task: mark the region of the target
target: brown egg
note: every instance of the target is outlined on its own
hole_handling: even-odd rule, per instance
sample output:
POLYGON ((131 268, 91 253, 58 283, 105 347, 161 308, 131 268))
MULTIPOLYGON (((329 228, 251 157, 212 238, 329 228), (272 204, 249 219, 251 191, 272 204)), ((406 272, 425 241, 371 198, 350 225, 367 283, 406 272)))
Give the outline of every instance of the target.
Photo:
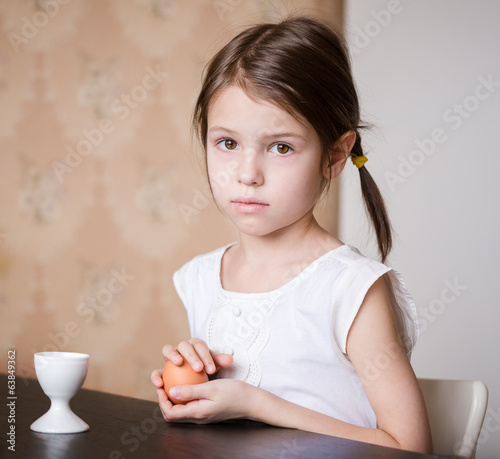
POLYGON ((163 377, 164 389, 169 399, 175 404, 186 404, 187 402, 178 400, 169 396, 169 389, 172 387, 182 385, 191 385, 203 383, 209 380, 205 371, 203 370, 199 372, 194 371, 187 361, 185 359, 182 364, 183 365, 178 366, 169 361, 165 365, 162 377, 163 377))

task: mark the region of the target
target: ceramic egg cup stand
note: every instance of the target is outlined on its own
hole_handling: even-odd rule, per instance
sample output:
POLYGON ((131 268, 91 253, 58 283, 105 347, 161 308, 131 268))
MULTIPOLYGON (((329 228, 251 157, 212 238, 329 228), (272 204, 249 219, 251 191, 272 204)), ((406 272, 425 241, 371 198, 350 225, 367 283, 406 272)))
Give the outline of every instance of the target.
POLYGON ((63 434, 83 432, 89 430, 89 426, 71 410, 69 403, 82 386, 87 374, 89 363, 89 354, 66 352, 42 352, 35 354, 34 359, 36 375, 44 393, 48 396, 51 401, 50 409, 30 426, 31 430, 43 433, 63 434))

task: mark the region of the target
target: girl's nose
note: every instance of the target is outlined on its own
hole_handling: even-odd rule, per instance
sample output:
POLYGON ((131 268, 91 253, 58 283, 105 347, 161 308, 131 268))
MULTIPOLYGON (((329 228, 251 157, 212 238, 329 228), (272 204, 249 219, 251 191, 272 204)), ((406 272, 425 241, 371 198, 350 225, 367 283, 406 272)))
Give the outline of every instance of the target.
POLYGON ((264 176, 260 159, 257 153, 253 152, 248 152, 242 155, 240 161, 238 165, 237 174, 237 178, 238 182, 248 186, 258 186, 264 184, 264 176))

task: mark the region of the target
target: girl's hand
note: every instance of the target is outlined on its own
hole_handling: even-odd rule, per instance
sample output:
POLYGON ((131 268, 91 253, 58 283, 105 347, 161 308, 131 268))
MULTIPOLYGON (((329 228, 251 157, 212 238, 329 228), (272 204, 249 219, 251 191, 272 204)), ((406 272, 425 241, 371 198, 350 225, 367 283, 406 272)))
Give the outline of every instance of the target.
MULTIPOLYGON (((229 367, 233 362, 232 356, 228 354, 216 354, 208 348, 207 344, 202 340, 198 338, 193 338, 186 341, 182 341, 175 347, 171 345, 165 345, 162 350, 165 361, 170 361, 176 365, 182 365, 183 359, 187 361, 195 371, 201 371, 203 368, 209 376, 215 374, 221 368, 229 367)), ((158 389, 163 388, 162 369, 158 369, 153 371, 151 375, 151 383, 158 389)))
POLYGON ((255 399, 258 395, 259 389, 247 383, 232 379, 221 379, 195 385, 174 386, 170 390, 170 395, 181 401, 188 401, 187 405, 173 405, 168 399, 163 389, 157 390, 159 406, 166 421, 171 422, 189 422, 201 424, 224 421, 224 420, 245 418, 252 419, 252 411, 256 405, 255 399))

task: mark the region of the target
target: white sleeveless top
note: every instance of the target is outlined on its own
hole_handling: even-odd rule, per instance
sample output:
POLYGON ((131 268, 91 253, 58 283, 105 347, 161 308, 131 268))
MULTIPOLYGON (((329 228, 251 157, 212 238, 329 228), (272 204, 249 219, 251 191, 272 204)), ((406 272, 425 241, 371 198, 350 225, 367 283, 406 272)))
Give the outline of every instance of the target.
POLYGON ((223 290, 220 279, 221 259, 229 245, 195 257, 174 274, 174 285, 187 311, 191 335, 205 341, 211 350, 232 354, 235 361, 230 367, 219 371, 219 378, 235 378, 259 387, 292 402, 349 423, 366 427, 377 428, 377 420, 362 387, 361 382, 346 354, 347 335, 368 290, 381 275, 385 276, 397 325, 408 355, 418 339, 418 324, 415 304, 408 292, 400 275, 384 265, 362 255, 353 247, 343 245, 325 254, 311 263, 304 271, 276 290, 263 293, 242 293, 223 290))

